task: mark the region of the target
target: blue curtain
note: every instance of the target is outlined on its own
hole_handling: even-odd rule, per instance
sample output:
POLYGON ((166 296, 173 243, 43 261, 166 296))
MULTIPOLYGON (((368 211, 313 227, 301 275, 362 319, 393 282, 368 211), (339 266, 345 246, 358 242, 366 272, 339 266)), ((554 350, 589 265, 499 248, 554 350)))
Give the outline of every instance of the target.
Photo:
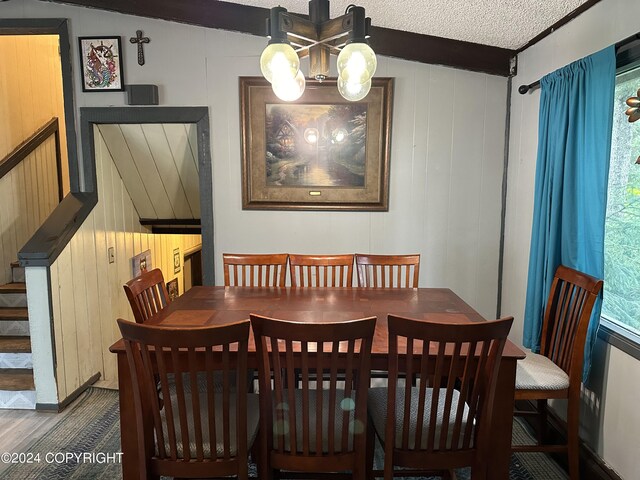
MULTIPOLYGON (((538 145, 533 221, 524 325, 524 345, 539 353, 542 322, 547 298, 556 268, 562 264, 600 278, 604 275, 604 233, 607 191, 612 129, 612 118, 616 63, 614 46, 612 46, 544 76, 541 80, 538 145)), ((584 378, 586 382, 591 362, 591 352, 599 323, 601 304, 601 297, 596 303, 590 325, 585 352, 584 378)))

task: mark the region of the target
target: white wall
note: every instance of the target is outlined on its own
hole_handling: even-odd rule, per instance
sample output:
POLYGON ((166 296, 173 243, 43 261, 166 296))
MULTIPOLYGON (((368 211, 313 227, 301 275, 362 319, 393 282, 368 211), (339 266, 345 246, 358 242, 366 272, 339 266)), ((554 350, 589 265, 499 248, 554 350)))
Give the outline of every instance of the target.
MULTIPOLYGON (((151 235, 138 222, 138 215, 99 131, 95 127, 98 203, 69 243, 50 268, 52 309, 55 343, 58 402, 62 401, 96 373, 100 371, 102 380, 112 383, 117 380, 115 355, 107 349, 121 337, 115 318, 133 319, 131 309, 121 286, 132 277, 131 257, 146 250, 151 249, 152 266, 161 268, 166 282, 177 276, 179 283, 179 292, 183 293, 182 273, 173 275, 173 250, 179 247, 181 255, 201 243, 200 235, 151 235), (109 264, 107 253, 109 247, 115 248, 115 263, 109 264)), ((30 318, 30 323, 40 321, 40 317, 30 318)), ((34 350, 34 357, 42 358, 34 350)), ((28 283, 29 291, 33 287, 28 283)))
MULTIPOLYGON (((259 75, 259 56, 266 43, 265 38, 32 0, 0 3, 0 17, 70 17, 76 106, 124 106, 125 94, 116 92, 81 93, 76 37, 92 35, 121 35, 123 39, 125 83, 158 83, 161 105, 204 105, 209 107, 213 166, 215 271, 217 284, 223 284, 221 253, 226 252, 354 253, 422 253, 421 286, 450 287, 486 317, 494 318, 496 309, 506 95, 506 78, 381 57, 376 75, 396 77, 390 164, 390 212, 314 212, 242 211, 238 76, 259 75), (127 40, 139 28, 152 40, 145 48, 146 65, 137 66, 136 47, 127 40)), ((97 255, 106 255, 100 245, 97 255)))
MULTIPOLYGON (((521 341, 532 220, 538 128, 539 90, 523 96, 514 88, 512 98, 507 208, 502 306, 502 314, 513 314, 516 319, 511 335, 514 340, 521 341)), ((635 432, 640 428, 640 415, 637 408, 640 391, 640 362, 599 340, 594 360, 593 377, 593 389, 583 409, 583 435, 598 454, 626 479, 637 478, 637 460, 640 455, 640 445, 635 432)), ((634 0, 603 0, 573 21, 518 56, 518 74, 514 79, 514 87, 535 81, 545 74, 634 34, 639 30, 640 1, 634 0)))

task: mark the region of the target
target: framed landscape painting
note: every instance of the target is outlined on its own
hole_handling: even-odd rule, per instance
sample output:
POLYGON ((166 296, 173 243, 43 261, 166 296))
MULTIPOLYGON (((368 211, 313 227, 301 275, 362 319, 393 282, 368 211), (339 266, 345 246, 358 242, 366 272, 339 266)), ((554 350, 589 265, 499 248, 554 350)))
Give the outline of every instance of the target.
POLYGON ((392 78, 373 78, 370 92, 363 100, 356 102, 347 101, 339 94, 335 80, 308 81, 303 96, 295 102, 284 102, 276 97, 267 81, 261 77, 240 77, 241 108, 243 209, 340 210, 388 211, 389 160, 393 82, 392 78))
POLYGON ((79 46, 82 81, 82 88, 84 92, 112 91, 124 91, 122 55, 120 37, 79 37, 79 46))

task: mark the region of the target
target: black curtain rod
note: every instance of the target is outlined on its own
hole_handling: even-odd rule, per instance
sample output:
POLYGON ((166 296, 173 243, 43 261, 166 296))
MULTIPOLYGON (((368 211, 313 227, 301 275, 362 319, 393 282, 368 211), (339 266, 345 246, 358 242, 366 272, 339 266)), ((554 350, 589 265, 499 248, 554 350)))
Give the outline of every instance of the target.
MULTIPOLYGON (((640 40, 640 32, 639 32, 615 44, 615 50, 617 55, 618 50, 625 46, 626 46, 635 41, 640 40)), ((518 91, 521 94, 525 94, 535 89, 539 88, 540 84, 540 79, 530 84, 526 84, 519 86, 518 91)))

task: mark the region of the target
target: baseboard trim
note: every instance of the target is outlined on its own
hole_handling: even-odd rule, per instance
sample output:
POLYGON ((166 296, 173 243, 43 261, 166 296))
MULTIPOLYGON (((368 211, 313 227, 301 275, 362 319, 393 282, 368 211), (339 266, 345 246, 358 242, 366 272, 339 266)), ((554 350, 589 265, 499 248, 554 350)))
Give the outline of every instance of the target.
POLYGON ((100 371, 92 376, 88 380, 75 390, 66 398, 62 402, 55 404, 48 404, 36 403, 36 410, 44 412, 58 413, 62 411, 90 386, 96 382, 101 376, 100 371))
MULTIPOLYGON (((582 440, 580 440, 580 464, 581 480, 624 480, 603 461, 591 447, 582 440)), ((556 444, 566 442, 566 433, 565 422, 551 409, 547 406, 548 416, 548 423, 547 428, 548 438, 548 442, 556 444)), ((566 471, 568 471, 567 456, 562 453, 554 453, 550 454, 559 465, 566 471)), ((516 409, 530 409, 534 407, 534 403, 530 401, 516 401, 516 409)), ((530 416, 522 417, 534 430, 537 428, 537 419, 530 416)))

